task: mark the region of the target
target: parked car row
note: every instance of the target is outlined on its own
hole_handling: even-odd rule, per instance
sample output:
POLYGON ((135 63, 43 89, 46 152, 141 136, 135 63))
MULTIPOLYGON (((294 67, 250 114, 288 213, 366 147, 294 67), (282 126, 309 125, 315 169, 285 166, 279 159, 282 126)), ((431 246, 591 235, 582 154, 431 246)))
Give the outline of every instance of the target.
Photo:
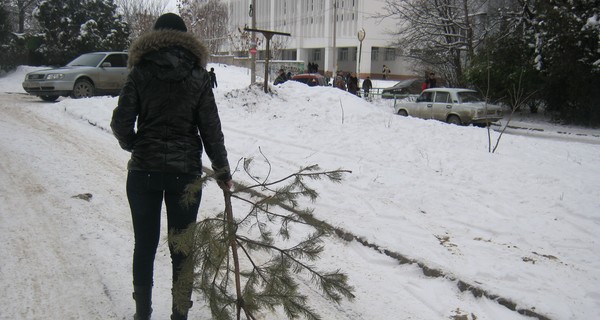
POLYGON ((128 56, 126 52, 94 52, 84 54, 78 57, 63 67, 57 68, 40 70, 33 72, 27 74, 22 85, 25 91, 29 93, 37 96, 46 101, 55 101, 61 96, 70 96, 74 98, 78 98, 89 97, 99 95, 118 95, 126 80, 128 74, 127 63, 128 56))
MULTIPOLYGON (((36 71, 27 74, 22 85, 26 92, 37 96, 46 101, 55 101, 61 96, 70 96, 74 98, 80 98, 101 95, 118 95, 128 76, 127 62, 128 56, 126 52, 94 52, 81 55, 63 67, 36 71)), ((424 90, 415 101, 404 101, 395 104, 395 113, 402 116, 411 116, 426 119, 433 119, 457 125, 484 124, 500 120, 504 116, 501 107, 486 102, 475 90, 455 88, 434 88, 424 90)), ((423 80, 416 79, 408 79, 399 82, 395 85, 382 91, 382 98, 400 98, 420 93, 423 80)), ((296 74, 290 79, 312 86, 327 86, 326 78, 317 73, 296 74)))
MULTIPOLYGON (((457 88, 433 88, 422 90, 423 80, 414 78, 401 81, 391 87, 382 90, 382 98, 392 98, 399 99, 419 95, 414 101, 400 101, 395 104, 395 113, 402 116, 409 116, 427 119, 433 119, 457 125, 482 125, 498 121, 503 117, 502 107, 486 102, 476 90, 457 88)), ((323 76, 316 73, 294 75, 291 79, 312 86, 323 86, 327 85, 323 76)))
MULTIPOLYGON (((486 102, 477 91, 468 89, 454 88, 434 88, 422 90, 423 79, 407 79, 399 82, 393 86, 382 90, 382 98, 395 98, 399 99, 420 94, 414 101, 401 101, 395 104, 395 112, 399 115, 416 117, 426 119, 433 119, 457 125, 482 125, 498 121, 503 118, 503 112, 501 107, 486 102)), ((322 86, 327 85, 323 76, 319 74, 299 74, 292 77, 292 80, 301 82, 311 86, 322 86)))

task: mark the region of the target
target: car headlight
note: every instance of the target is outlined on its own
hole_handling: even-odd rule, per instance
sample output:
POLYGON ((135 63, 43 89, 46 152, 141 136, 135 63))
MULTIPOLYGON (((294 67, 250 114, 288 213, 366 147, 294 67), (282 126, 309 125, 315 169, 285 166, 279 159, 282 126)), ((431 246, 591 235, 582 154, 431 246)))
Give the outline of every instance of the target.
POLYGON ((46 77, 47 80, 58 80, 64 78, 64 74, 60 73, 55 73, 57 74, 48 74, 46 77))

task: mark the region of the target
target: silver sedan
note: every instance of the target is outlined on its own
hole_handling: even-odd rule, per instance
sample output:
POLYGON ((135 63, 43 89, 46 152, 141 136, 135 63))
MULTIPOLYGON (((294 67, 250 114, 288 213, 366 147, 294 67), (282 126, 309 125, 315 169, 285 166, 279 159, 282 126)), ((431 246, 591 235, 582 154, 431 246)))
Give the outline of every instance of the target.
POLYGON ((63 67, 59 68, 41 70, 33 72, 27 74, 22 84, 25 91, 29 93, 37 96, 46 101, 55 101, 60 96, 70 96, 74 98, 78 98, 89 97, 97 95, 118 95, 126 80, 128 74, 127 63, 128 56, 126 52, 94 52, 81 55, 63 67))
POLYGON ((473 124, 478 125, 490 123, 500 120, 503 116, 502 107, 488 103, 475 90, 455 88, 432 88, 424 90, 418 98, 412 102, 398 102, 394 107, 397 114, 403 116, 411 116, 426 119, 433 119, 457 125, 466 125, 473 124))

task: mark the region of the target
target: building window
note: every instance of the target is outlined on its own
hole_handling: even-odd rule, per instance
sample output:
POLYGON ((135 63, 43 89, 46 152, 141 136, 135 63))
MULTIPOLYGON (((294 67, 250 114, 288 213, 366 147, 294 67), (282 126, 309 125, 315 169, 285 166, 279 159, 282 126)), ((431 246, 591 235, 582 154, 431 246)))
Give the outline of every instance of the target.
POLYGON ((379 59, 379 47, 372 47, 371 54, 371 60, 374 61, 378 61, 379 59))
POLYGON ((317 49, 316 49, 314 50, 313 51, 313 59, 311 60, 316 61, 320 61, 321 59, 321 50, 317 49))
POLYGON ((348 48, 341 48, 339 51, 339 61, 348 61, 348 48))
POLYGON ((352 54, 352 59, 353 61, 357 61, 358 50, 359 49, 355 47, 354 49, 353 47, 352 54))
POLYGON ((394 61, 396 57, 396 53, 394 48, 386 48, 385 53, 385 61, 394 61))

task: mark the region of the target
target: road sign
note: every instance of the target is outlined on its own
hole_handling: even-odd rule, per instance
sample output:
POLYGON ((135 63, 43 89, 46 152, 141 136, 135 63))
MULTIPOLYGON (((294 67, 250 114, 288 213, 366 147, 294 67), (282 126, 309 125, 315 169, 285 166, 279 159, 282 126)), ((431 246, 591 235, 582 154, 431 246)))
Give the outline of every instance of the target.
POLYGON ((257 49, 255 48, 250 48, 249 50, 250 54, 251 54, 253 55, 257 53, 257 49))

